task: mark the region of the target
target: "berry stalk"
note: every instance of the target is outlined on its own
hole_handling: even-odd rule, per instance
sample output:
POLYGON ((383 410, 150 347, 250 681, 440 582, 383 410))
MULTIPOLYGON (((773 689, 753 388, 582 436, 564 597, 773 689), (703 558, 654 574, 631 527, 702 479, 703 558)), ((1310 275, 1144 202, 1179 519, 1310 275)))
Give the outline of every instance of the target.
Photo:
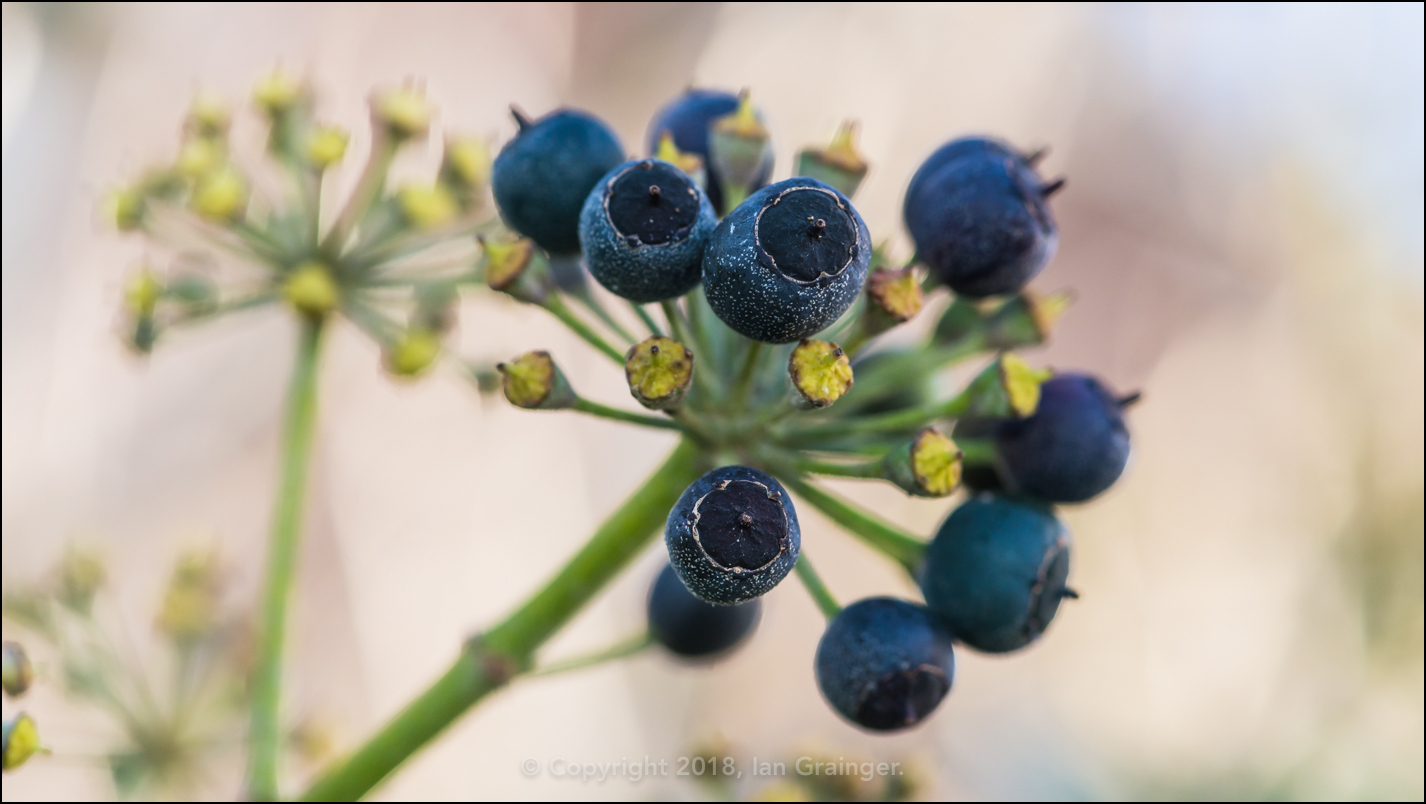
POLYGON ((845 530, 899 563, 914 577, 926 548, 926 543, 873 514, 862 510, 827 491, 809 483, 792 473, 782 472, 777 476, 790 490, 812 505, 845 530))
POLYGON ((688 485, 699 477, 704 464, 699 449, 686 439, 633 495, 605 521, 586 544, 549 582, 502 622, 482 635, 469 639, 453 666, 436 682, 347 759, 308 788, 300 798, 304 800, 354 800, 365 795, 476 703, 517 675, 529 671, 535 651, 598 593, 661 530, 670 510, 688 485))
POLYGON ((277 761, 280 744, 281 677, 288 604, 292 587, 316 414, 318 368, 323 322, 321 318, 304 318, 288 397, 283 436, 282 474, 274 517, 263 598, 255 667, 252 678, 252 704, 249 736, 248 798, 257 801, 277 800, 277 761))

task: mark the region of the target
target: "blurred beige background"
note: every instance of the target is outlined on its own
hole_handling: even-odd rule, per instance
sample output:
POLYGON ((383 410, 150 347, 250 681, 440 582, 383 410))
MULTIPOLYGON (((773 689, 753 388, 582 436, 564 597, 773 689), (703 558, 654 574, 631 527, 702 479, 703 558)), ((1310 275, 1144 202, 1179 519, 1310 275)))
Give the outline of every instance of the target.
MULTIPOLYGON (((696 798, 707 792, 681 779, 594 783, 521 776, 520 760, 671 759, 719 739, 738 757, 792 758, 805 753, 916 762, 934 798, 1420 798, 1423 794, 1423 157, 1422 6, 489 5, 40 5, 4 4, 3 326, 3 563, 6 583, 44 573, 72 538, 100 547, 111 561, 111 597, 144 656, 154 607, 177 549, 216 540, 230 564, 233 606, 253 600, 273 489, 280 402, 293 326, 275 311, 234 318, 169 339, 149 361, 133 359, 116 336, 118 289, 147 247, 106 229, 94 212, 102 188, 172 154, 183 113, 198 88, 243 101, 253 80, 279 63, 308 75, 320 91, 319 114, 357 130, 347 168, 361 163, 366 92, 413 77, 425 82, 444 128, 509 137, 508 102, 538 114, 565 103, 601 114, 636 152, 651 112, 687 84, 751 89, 772 123, 782 177, 798 147, 826 139, 842 118, 860 118, 872 171, 856 201, 874 233, 908 247, 899 223, 900 193, 918 162, 945 138, 980 131, 1052 150, 1045 169, 1070 180, 1055 202, 1063 244, 1036 288, 1074 288, 1079 300, 1036 361, 1095 372, 1146 397, 1130 416, 1137 454, 1125 479, 1101 500, 1063 512, 1078 541, 1073 583, 1083 593, 1035 648, 1004 659, 959 653, 955 689, 931 724, 908 735, 873 739, 842 724, 820 700, 810 670, 821 618, 796 583, 770 594, 758 637, 715 669, 683 668, 656 654, 554 680, 520 682, 466 718, 381 790, 382 798, 696 798)), ((350 748, 446 667, 464 635, 494 619, 545 578, 668 450, 670 438, 566 414, 530 413, 483 401, 454 375, 401 386, 384 378, 372 343, 341 328, 324 365, 320 442, 289 674, 290 716, 324 716, 350 748)), ((630 406, 622 380, 543 314, 480 296, 462 308, 461 352, 492 359, 549 347, 588 397, 630 406)), ((57 755, 4 778, 4 799, 113 797, 106 769, 72 758, 105 750, 104 722, 43 686, 27 703, 57 755)), ((838 597, 914 593, 893 569, 808 510, 805 541, 838 597)), ((661 556, 655 548, 548 647, 550 657, 596 647, 641 627, 643 595, 661 556)), ((950 507, 849 480, 839 488, 927 535, 950 507)), ((208 795, 233 796, 237 765, 209 779, 208 795)), ((244 112, 233 136, 259 144, 258 124, 244 112)), ((432 147, 405 169, 432 172, 440 154, 432 147)), ((766 782, 744 780, 737 795, 758 796, 766 782)))

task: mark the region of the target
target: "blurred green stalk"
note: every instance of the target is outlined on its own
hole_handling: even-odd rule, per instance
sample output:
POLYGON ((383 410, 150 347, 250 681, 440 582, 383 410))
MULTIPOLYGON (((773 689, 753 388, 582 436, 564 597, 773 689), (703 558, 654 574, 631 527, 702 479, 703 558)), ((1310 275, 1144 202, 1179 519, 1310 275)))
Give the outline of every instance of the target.
POLYGON ((643 485, 617 510, 609 516, 579 552, 558 573, 518 609, 486 633, 469 639, 452 667, 353 754, 314 783, 300 798, 309 801, 349 801, 361 798, 481 699, 532 667, 535 651, 566 623, 635 557, 663 527, 669 512, 687 486, 700 476, 705 458, 697 446, 685 439, 643 485))
POLYGON ((287 614, 301 525, 316 411, 318 367, 323 321, 317 318, 304 318, 287 400, 282 447, 282 474, 275 511, 262 604, 256 661, 251 682, 252 698, 247 782, 249 801, 274 801, 278 799, 277 766, 281 732, 280 723, 281 681, 287 614))

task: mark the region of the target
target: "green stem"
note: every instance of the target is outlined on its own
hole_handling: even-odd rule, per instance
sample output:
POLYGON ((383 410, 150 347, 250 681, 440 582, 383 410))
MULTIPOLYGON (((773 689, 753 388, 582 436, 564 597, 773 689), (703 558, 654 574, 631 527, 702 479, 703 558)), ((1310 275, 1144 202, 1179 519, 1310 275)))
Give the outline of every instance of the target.
POLYGON ((664 525, 668 512, 689 483, 696 479, 703 467, 698 447, 684 440, 657 471, 602 525, 580 551, 526 603, 484 635, 468 641, 452 668, 353 754, 314 783, 301 797, 305 800, 354 800, 363 796, 477 702, 529 667, 534 652, 625 567, 664 525))
POLYGON ((629 305, 648 330, 652 336, 663 337, 664 333, 655 320, 642 305, 630 301, 629 305))
POLYGON ((730 407, 739 410, 746 406, 748 396, 753 385, 753 381, 762 351, 763 342, 755 340, 749 340, 749 344, 740 373, 729 397, 730 407))
POLYGON ((663 300, 660 304, 675 340, 689 347, 695 346, 689 326, 677 304, 674 300, 663 300))
POLYGON ((956 418, 964 414, 970 402, 971 392, 968 388, 950 400, 925 406, 871 416, 855 417, 824 422, 817 422, 800 425, 794 422, 788 426, 789 433, 795 437, 808 437, 819 438, 866 434, 894 433, 915 430, 940 420, 956 418))
POLYGON ((964 462, 970 464, 985 464, 994 465, 999 461, 998 453, 994 440, 990 438, 956 438, 956 445, 962 451, 964 462))
POLYGON ((593 294, 586 284, 572 293, 597 318, 627 344, 632 345, 639 341, 624 326, 615 319, 593 294))
POLYGON ((396 153, 397 144, 392 137, 387 136, 383 127, 374 122, 372 150, 354 189, 329 231, 321 243, 321 250, 329 255, 339 254, 345 245, 351 231, 365 216, 384 185, 387 172, 396 153))
POLYGON ((559 296, 552 294, 544 302, 542 306, 589 344, 605 354, 621 366, 625 363, 625 355, 610 344, 587 324, 576 316, 562 300, 559 296))
POLYGON ((885 468, 884 461, 879 459, 867 462, 853 463, 840 463, 799 456, 796 460, 796 466, 800 472, 840 477, 871 479, 885 479, 885 468))
POLYGON ((914 577, 926 545, 923 541, 875 515, 863 510, 827 491, 811 484, 796 475, 781 473, 777 476, 788 488, 818 509, 836 523, 871 546, 897 561, 914 577))
POLYGON ((840 612, 841 608, 809 561, 804 551, 799 557, 795 567, 798 577, 811 595, 821 611, 828 620, 835 618, 840 612))
POLYGON ((863 370, 861 352, 853 365, 856 381, 853 391, 829 412, 835 417, 845 417, 912 384, 917 382, 949 365, 976 355, 987 348, 979 337, 969 337, 964 340, 944 346, 933 345, 900 353, 893 353, 863 370))
POLYGON ((577 397, 573 409, 585 413, 613 420, 661 429, 678 430, 683 429, 678 423, 670 419, 636 413, 615 408, 580 397, 577 397))
POLYGON ((598 651, 545 665, 529 672, 527 677, 543 677, 586 668, 610 661, 621 659, 638 653, 655 643, 651 633, 645 632, 598 651))
POLYGON ((296 363, 291 378, 284 426, 281 482, 275 509, 262 604, 255 666, 251 682, 252 704, 249 736, 248 795, 251 800, 277 800, 277 765, 280 736, 281 677, 287 611, 295 567, 316 412, 318 367, 323 324, 320 319, 303 319, 296 363))

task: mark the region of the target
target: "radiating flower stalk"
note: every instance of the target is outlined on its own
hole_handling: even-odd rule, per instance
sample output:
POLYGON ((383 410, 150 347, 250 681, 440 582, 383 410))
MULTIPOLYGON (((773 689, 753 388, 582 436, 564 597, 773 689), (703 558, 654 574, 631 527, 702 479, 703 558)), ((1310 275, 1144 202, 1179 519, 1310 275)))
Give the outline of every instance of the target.
MULTIPOLYGON (((174 328, 265 305, 284 306, 298 323, 298 345, 284 428, 281 470, 253 675, 247 794, 256 800, 278 798, 282 648, 316 414, 319 355, 325 332, 338 318, 347 320, 381 345, 385 369, 396 378, 417 378, 441 362, 460 293, 486 291, 548 311, 625 375, 636 409, 583 397, 558 364, 585 356, 533 350, 500 363, 497 376, 473 361, 448 360, 487 391, 494 376, 510 404, 534 411, 570 411, 680 434, 674 453, 555 576, 502 621, 468 640, 452 668, 374 737, 304 792, 308 799, 360 798, 481 698, 536 667, 536 652, 648 543, 685 487, 711 467, 736 463, 760 469, 914 576, 926 542, 818 484, 816 476, 881 479, 920 497, 946 497, 958 488, 964 468, 997 461, 993 445, 954 441, 950 431, 958 419, 1019 419, 1033 415, 1047 371, 1033 369, 1009 350, 1042 343, 1069 299, 1028 293, 985 300, 954 299, 927 336, 899 352, 879 347, 879 336, 915 318, 929 305, 919 264, 893 265, 879 248, 864 289, 845 315, 815 336, 784 344, 761 343, 738 334, 716 315, 701 287, 656 305, 627 304, 557 277, 553 265, 569 267, 568 255, 547 255, 531 241, 502 228, 486 200, 492 161, 486 142, 448 137, 440 170, 430 182, 391 187, 387 175, 397 152, 429 137, 433 112, 421 89, 407 86, 371 96, 371 150, 349 197, 333 199, 327 174, 345 160, 349 136, 314 116, 314 98, 306 83, 279 70, 259 83, 253 102, 269 124, 267 152, 283 180, 283 191, 269 198, 230 152, 227 109, 206 96, 193 105, 177 162, 151 171, 110 197, 115 224, 173 247, 177 255, 166 270, 147 264, 134 273, 125 291, 126 331, 134 348, 145 353, 174 328), (941 369, 974 358, 985 366, 962 392, 940 400, 907 397, 941 369)), ((734 112, 710 124, 710 158, 680 152, 669 135, 659 138, 656 155, 701 184, 716 167, 729 210, 756 191, 772 156, 768 131, 745 92, 734 112)), ((850 122, 824 147, 801 151, 797 169, 851 196, 868 172, 850 122)), ((836 604, 808 567, 805 576, 826 612, 836 604)))

